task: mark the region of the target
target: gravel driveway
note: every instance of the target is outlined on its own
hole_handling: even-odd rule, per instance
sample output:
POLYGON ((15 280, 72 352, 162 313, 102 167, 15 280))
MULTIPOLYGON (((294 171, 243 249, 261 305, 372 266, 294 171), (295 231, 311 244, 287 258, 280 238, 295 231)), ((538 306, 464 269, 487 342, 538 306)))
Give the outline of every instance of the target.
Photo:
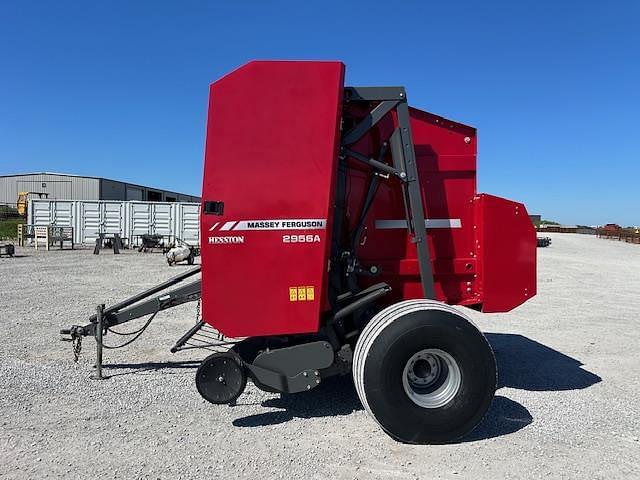
POLYGON ((79 364, 73 364, 70 344, 59 340, 58 330, 71 324, 82 324, 98 302, 112 303, 185 270, 186 266, 168 267, 161 255, 127 252, 117 257, 106 251, 95 257, 90 250, 37 252, 32 249, 18 249, 19 257, 0 259, 1 298, 0 304, 0 478, 165 478, 305 478, 419 479, 446 478, 640 478, 640 246, 578 235, 554 234, 552 247, 539 249, 538 296, 510 314, 488 315, 470 312, 495 348, 499 371, 499 390, 486 420, 469 438, 458 444, 439 446, 408 446, 391 441, 364 412, 349 378, 330 380, 311 392, 286 396, 261 392, 250 385, 235 407, 213 406, 201 399, 194 386, 195 367, 204 354, 198 351, 169 354, 169 347, 194 323, 195 303, 162 312, 139 341, 124 349, 105 353, 107 381, 89 380, 95 344, 87 338, 79 364))

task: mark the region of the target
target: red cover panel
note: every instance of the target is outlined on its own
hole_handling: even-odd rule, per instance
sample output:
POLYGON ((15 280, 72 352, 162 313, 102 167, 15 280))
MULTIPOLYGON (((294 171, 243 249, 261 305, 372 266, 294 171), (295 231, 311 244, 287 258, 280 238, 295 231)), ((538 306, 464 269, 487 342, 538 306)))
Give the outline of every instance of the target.
MULTIPOLYGON (((477 305, 483 302, 477 286, 477 259, 474 253, 474 222, 473 199, 476 194, 476 130, 472 127, 411 107, 411 124, 426 220, 428 240, 434 275, 436 296, 438 300, 451 304, 477 305)), ((359 250, 359 255, 365 266, 379 266, 382 275, 371 279, 371 283, 383 281, 392 286, 393 291, 385 301, 391 303, 402 300, 423 297, 416 250, 406 227, 404 206, 400 181, 392 180, 381 184, 367 219, 364 243, 359 250)), ((373 131, 356 146, 362 153, 377 152, 380 147, 380 139, 388 138, 396 124, 395 119, 390 116, 379 124, 379 132, 373 131)), ((357 212, 367 187, 368 175, 352 170, 350 182, 350 212, 357 212)), ((356 215, 351 215, 351 224, 355 223, 356 215)), ((361 168, 353 162, 354 169, 361 168)), ((392 162, 388 153, 387 162, 392 162)))
POLYGON ((477 254, 480 260, 480 288, 483 294, 482 311, 487 312, 507 312, 536 295, 536 267, 537 243, 535 229, 523 204, 486 194, 481 194, 475 199, 477 234, 477 254))
POLYGON ((327 274, 339 133, 344 67, 341 62, 251 62, 211 84, 202 200, 224 202, 224 215, 201 214, 203 318, 227 336, 235 337, 316 332, 326 296, 327 274))

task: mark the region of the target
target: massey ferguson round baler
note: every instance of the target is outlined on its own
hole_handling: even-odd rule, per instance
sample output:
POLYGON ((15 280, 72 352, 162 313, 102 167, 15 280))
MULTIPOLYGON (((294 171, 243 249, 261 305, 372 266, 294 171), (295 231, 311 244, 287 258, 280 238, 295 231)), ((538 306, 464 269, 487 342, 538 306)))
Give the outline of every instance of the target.
POLYGON ((440 443, 453 441, 470 432, 484 417, 496 389, 496 366, 492 348, 462 307, 487 312, 508 312, 536 294, 536 234, 523 204, 476 192, 476 129, 408 106, 403 87, 344 87, 344 65, 339 62, 256 61, 244 65, 211 85, 207 128, 201 215, 201 279, 143 302, 147 298, 199 271, 191 271, 109 308, 100 307, 87 326, 66 330, 76 341, 86 334, 97 337, 100 369, 104 335, 115 325, 189 301, 201 299, 202 319, 177 342, 172 351, 199 346, 221 350, 204 359, 195 376, 199 394, 214 404, 233 403, 242 393, 249 378, 259 389, 286 394, 309 391, 331 376, 352 374, 358 397, 373 419, 393 438, 407 443, 440 443), (216 332, 213 340, 192 344, 206 330, 216 332))

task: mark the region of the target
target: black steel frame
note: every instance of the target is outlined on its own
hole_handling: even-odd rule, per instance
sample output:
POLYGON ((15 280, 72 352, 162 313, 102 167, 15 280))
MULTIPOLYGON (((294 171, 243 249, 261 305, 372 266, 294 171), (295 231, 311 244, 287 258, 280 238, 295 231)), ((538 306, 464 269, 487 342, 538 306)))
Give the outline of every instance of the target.
MULTIPOLYGON (((336 195, 336 209, 334 217, 334 232, 332 242, 332 261, 337 265, 346 255, 353 264, 357 263, 356 249, 364 220, 375 194, 380 178, 396 177, 402 184, 407 224, 417 251, 422 287, 425 298, 435 299, 433 272, 427 239, 424 208, 419 180, 406 93, 404 87, 346 87, 344 94, 344 103, 360 102, 370 108, 369 113, 352 128, 342 135, 336 195), (340 244, 346 199, 346 180, 348 167, 347 158, 351 158, 371 167, 373 172, 368 192, 363 205, 358 225, 353 237, 348 251, 341 250, 340 244), (395 109, 398 126, 387 140, 377 158, 356 151, 350 148, 379 122, 395 109), (393 166, 383 161, 387 146, 390 146, 393 166)), ((352 290, 356 287, 352 280, 346 289, 352 290)), ((339 280, 334 276, 334 283, 339 284, 339 280)))

